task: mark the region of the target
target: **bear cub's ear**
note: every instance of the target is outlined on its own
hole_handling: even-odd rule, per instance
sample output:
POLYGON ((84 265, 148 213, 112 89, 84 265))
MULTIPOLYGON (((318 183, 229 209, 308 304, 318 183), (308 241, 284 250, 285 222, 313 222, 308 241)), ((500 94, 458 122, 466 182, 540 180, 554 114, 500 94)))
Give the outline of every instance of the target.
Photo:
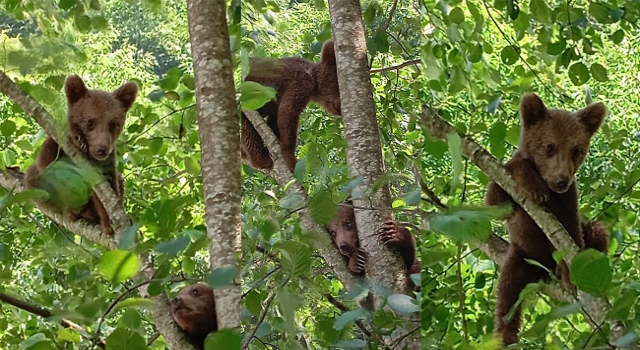
POLYGON ((134 81, 130 81, 119 88, 113 92, 114 96, 120 101, 127 111, 130 109, 137 96, 138 90, 138 86, 134 81))
POLYGON ((334 44, 333 40, 328 40, 323 46, 321 54, 321 63, 324 64, 336 65, 335 51, 334 44))
POLYGON ((520 106, 520 112, 523 123, 525 127, 531 126, 544 119, 546 115, 547 110, 544 104, 540 98, 535 94, 531 93, 526 95, 521 99, 520 106))
POLYGON ((75 103, 81 99, 88 91, 83 81, 79 76, 75 75, 71 75, 66 78, 64 86, 65 90, 65 94, 67 97, 69 104, 75 103))
POLYGON ((596 103, 590 105, 583 109, 575 113, 579 121, 585 125, 589 133, 594 134, 599 128, 604 120, 606 113, 606 106, 602 103, 596 103))

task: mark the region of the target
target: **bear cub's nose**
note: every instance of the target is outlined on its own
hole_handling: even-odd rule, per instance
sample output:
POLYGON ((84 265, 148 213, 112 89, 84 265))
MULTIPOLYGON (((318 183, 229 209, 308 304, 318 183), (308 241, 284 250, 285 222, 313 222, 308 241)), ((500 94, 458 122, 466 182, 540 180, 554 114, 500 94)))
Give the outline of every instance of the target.
POLYGON ((566 178, 564 178, 560 180, 556 183, 557 188, 562 189, 566 188, 568 185, 568 179, 566 178))
POLYGON ((106 156, 107 149, 105 148, 107 147, 101 146, 103 147, 99 147, 96 152, 97 155, 102 157, 106 156))

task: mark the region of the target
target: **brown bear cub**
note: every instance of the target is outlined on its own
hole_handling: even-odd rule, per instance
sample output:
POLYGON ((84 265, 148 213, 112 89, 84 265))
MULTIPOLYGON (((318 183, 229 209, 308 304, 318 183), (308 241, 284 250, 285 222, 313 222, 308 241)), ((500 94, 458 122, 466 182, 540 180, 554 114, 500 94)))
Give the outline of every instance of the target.
MULTIPOLYGON (((347 206, 341 205, 333 219, 327 224, 327 228, 331 236, 332 240, 342 255, 346 256, 349 260, 348 267, 353 273, 360 274, 364 272, 367 254, 363 249, 359 247, 358 234, 355 218, 354 210, 351 201, 346 201, 347 206)), ((380 241, 390 247, 394 247, 398 249, 410 274, 416 273, 420 273, 420 261, 416 259, 416 244, 415 239, 408 229, 397 225, 395 221, 388 221, 381 226, 379 233, 380 241)))
MULTIPOLYGON (((123 129, 127 112, 131 107, 137 95, 138 88, 135 82, 129 82, 123 85, 112 93, 98 90, 88 90, 81 78, 75 75, 70 75, 65 81, 65 92, 68 102, 68 119, 70 130, 70 140, 85 156, 95 166, 102 170, 103 175, 109 183, 118 198, 123 201, 124 181, 122 175, 117 172, 116 142, 123 129)), ((48 165, 66 156, 53 139, 49 136, 43 144, 35 162, 27 171, 25 177, 25 184, 27 188, 38 187, 39 176, 48 165)), ((95 193, 93 193, 88 203, 79 211, 67 213, 73 221, 82 218, 94 223, 99 223, 104 233, 113 235, 113 230, 107 212, 95 193)))
MULTIPOLYGON (((608 233, 601 222, 581 223, 578 208, 578 193, 574 176, 586 157, 592 136, 596 133, 605 118, 606 110, 602 103, 593 104, 574 113, 557 109, 547 109, 539 97, 530 93, 522 98, 520 108, 522 122, 519 148, 505 165, 517 185, 527 193, 529 197, 547 208, 553 213, 568 232, 580 249, 593 248, 606 253, 608 249, 608 233)), ((504 264, 501 269, 497 294, 496 317, 497 331, 501 336, 505 345, 517 343, 521 314, 519 307, 511 320, 506 321, 504 317, 518 300, 520 293, 527 284, 549 277, 545 270, 526 263, 525 259, 536 260, 552 271, 559 269, 562 283, 572 289, 567 266, 564 262, 558 267, 551 253, 556 249, 542 231, 522 208, 501 188, 496 183, 490 182, 485 200, 488 205, 512 204, 515 210, 506 220, 511 244, 504 264)))
POLYGON ((204 343, 208 334, 217 331, 217 321, 215 307, 213 288, 206 284, 202 283, 198 283, 190 286, 182 290, 177 297, 171 300, 172 312, 173 317, 177 324, 187 335, 190 343, 199 349, 204 349, 204 343))
MULTIPOLYGON (((269 102, 257 110, 261 115, 267 119, 267 123, 279 140, 282 152, 289 169, 293 171, 296 163, 295 150, 297 146, 299 117, 310 101, 322 106, 331 114, 341 116, 341 106, 337 75, 336 61, 333 41, 329 40, 323 46, 320 62, 316 63, 297 57, 288 57, 277 59, 254 58, 251 62, 251 68, 246 80, 274 88, 276 92, 276 100, 269 102)), ((259 169, 273 169, 273 162, 266 147, 258 133, 243 113, 241 120, 241 149, 242 157, 247 160, 252 167, 259 169)))

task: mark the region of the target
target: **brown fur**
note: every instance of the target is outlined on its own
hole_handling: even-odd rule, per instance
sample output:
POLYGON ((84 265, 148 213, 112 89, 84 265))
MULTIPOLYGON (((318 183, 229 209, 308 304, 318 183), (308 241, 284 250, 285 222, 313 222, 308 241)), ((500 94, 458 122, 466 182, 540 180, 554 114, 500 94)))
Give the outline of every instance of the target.
POLYGON ((189 336, 190 343, 200 349, 204 349, 204 342, 208 334, 217 331, 217 320, 215 306, 213 289, 208 285, 203 283, 199 283, 190 286, 182 290, 177 297, 171 300, 172 312, 174 318, 179 327, 189 336))
MULTIPOLYGON (((299 119, 301 114, 309 102, 315 102, 322 106, 331 114, 341 116, 341 108, 334 45, 330 39, 323 46, 320 63, 313 63, 302 58, 292 57, 277 59, 253 59, 251 63, 251 69, 246 79, 275 89, 277 100, 269 102, 257 111, 267 119, 267 123, 279 139, 281 150, 289 168, 292 172, 297 161, 295 156, 299 119)), ((273 162, 265 145, 250 121, 243 114, 241 120, 241 143, 242 157, 248 160, 252 167, 259 169, 269 169, 273 168, 273 162)))
MULTIPOLYGON (((125 84, 112 93, 98 90, 88 90, 80 77, 73 75, 68 77, 65 82, 65 92, 68 102, 68 119, 70 130, 70 140, 93 164, 101 169, 103 174, 120 200, 123 201, 124 179, 116 170, 116 142, 123 129, 127 111, 130 109, 137 95, 138 87, 133 81, 125 84)), ((49 136, 42 145, 36 161, 27 171, 25 177, 25 184, 27 188, 37 187, 40 173, 51 163, 66 156, 53 139, 49 136)), ((94 192, 88 203, 79 211, 67 213, 72 220, 83 218, 101 225, 103 232, 107 234, 113 233, 107 212, 94 192)))
MULTIPOLYGON (((340 253, 349 258, 349 269, 353 272, 357 274, 363 273, 367 255, 365 251, 359 247, 358 234, 353 207, 349 206, 339 206, 336 214, 332 220, 327 224, 327 228, 335 245, 339 249, 340 253)), ((401 255, 409 273, 420 273, 420 261, 416 259, 416 244, 415 239, 406 227, 399 226, 393 221, 388 221, 383 224, 378 232, 381 242, 389 247, 398 249, 401 255)), ((352 205, 351 200, 345 204, 352 205)))
MULTIPOLYGON (((537 95, 530 94, 523 97, 520 106, 522 122, 519 148, 506 166, 517 185, 527 193, 530 198, 545 206, 553 213, 568 232, 580 249, 593 248, 606 252, 608 248, 608 233, 601 222, 581 223, 578 210, 578 194, 574 176, 587 155, 591 139, 603 121, 607 110, 602 103, 593 104, 574 113, 557 109, 547 109, 537 95)), ((513 318, 508 323, 503 319, 518 299, 520 293, 527 284, 548 277, 545 271, 527 263, 524 258, 536 260, 551 270, 558 269, 564 286, 572 289, 568 267, 563 261, 559 268, 551 255, 555 248, 542 231, 522 208, 514 202, 508 194, 495 183, 490 182, 485 200, 488 205, 514 204, 513 214, 506 220, 510 239, 510 247, 500 276, 497 294, 496 316, 497 332, 501 334, 505 345, 517 343, 521 309, 517 310, 513 318)))

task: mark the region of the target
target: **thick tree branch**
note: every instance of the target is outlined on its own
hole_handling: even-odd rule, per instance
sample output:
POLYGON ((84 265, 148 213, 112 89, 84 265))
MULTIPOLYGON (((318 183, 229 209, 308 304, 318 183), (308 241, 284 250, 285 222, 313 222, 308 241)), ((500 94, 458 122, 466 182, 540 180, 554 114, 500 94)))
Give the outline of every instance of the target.
MULTIPOLYGON (((201 173, 203 178, 206 226, 209 240, 210 266, 212 270, 227 266, 239 266, 237 259, 241 249, 241 189, 240 132, 238 117, 226 15, 226 0, 187 0, 188 18, 196 89, 198 120, 202 159, 201 173)), ((235 280, 231 285, 218 289, 214 292, 218 328, 232 328, 239 329, 241 325, 240 316, 241 293, 240 288, 240 270, 238 267, 235 280)))
MULTIPOLYGON (((554 215, 528 198, 522 190, 518 188, 508 172, 500 162, 468 136, 457 131, 449 124, 423 105, 421 116, 421 121, 425 129, 430 131, 433 135, 445 141, 449 133, 457 133, 461 139, 461 150, 463 155, 473 162, 512 197, 531 217, 542 230, 552 243, 556 249, 566 251, 564 259, 570 266, 571 261, 578 251, 578 247, 554 215)), ((594 298, 582 291, 578 291, 578 300, 585 310, 593 319, 597 326, 601 324, 611 306, 605 298, 594 298)), ((614 341, 623 335, 625 330, 621 322, 614 320, 608 320, 612 331, 612 337, 614 341)))

